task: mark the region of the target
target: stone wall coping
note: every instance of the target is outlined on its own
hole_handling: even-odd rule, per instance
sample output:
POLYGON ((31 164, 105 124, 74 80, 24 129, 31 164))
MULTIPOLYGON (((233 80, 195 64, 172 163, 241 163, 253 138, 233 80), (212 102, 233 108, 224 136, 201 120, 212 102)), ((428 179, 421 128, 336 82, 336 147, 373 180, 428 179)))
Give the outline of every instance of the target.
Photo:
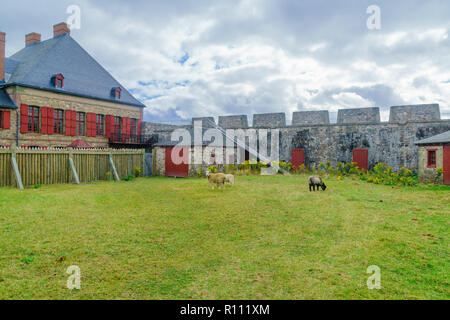
MULTIPOLYGON (((319 124, 300 124, 281 126, 277 126, 275 129, 303 128, 312 127, 336 127, 343 126, 341 127, 356 126, 405 126, 412 123, 415 124, 422 124, 430 123, 434 124, 439 123, 446 124, 450 124, 450 119, 440 119, 442 120, 428 121, 413 121, 404 123, 384 121, 383 122, 361 123, 341 123, 319 124)), ((237 128, 232 129, 236 130, 243 129, 243 130, 250 129, 274 129, 274 127, 261 126, 253 127, 249 127, 237 128)), ((166 129, 159 129, 151 131, 156 133, 161 132, 166 132, 171 131, 166 129)), ((189 129, 193 126, 189 125, 187 126, 180 126, 172 128, 174 129, 180 129, 184 128, 189 129)))

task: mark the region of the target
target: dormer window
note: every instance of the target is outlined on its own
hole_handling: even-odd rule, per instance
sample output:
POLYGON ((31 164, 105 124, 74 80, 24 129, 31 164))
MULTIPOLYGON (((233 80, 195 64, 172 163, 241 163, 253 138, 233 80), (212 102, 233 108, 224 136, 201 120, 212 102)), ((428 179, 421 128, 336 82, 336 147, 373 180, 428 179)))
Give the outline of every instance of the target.
POLYGON ((52 77, 52 82, 55 88, 58 88, 62 89, 64 85, 64 76, 62 74, 58 74, 52 77))
POLYGON ((114 87, 116 88, 112 88, 111 93, 112 97, 116 99, 121 99, 121 91, 122 91, 120 87, 114 87))

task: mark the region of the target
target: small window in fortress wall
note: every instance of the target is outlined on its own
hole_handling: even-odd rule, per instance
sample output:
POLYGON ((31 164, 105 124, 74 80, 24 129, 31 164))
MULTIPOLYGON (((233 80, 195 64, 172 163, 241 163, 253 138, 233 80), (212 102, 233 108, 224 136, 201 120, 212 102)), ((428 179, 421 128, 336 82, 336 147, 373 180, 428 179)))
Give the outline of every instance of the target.
POLYGON ((436 168, 436 149, 428 149, 427 152, 427 166, 430 168, 436 168))

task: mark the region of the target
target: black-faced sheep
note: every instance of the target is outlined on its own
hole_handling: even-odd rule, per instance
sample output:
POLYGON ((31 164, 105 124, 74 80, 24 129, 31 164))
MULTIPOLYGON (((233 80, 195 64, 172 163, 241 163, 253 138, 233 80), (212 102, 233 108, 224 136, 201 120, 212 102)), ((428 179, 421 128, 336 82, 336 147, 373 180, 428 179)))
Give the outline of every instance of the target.
POLYGON ((317 186, 317 192, 319 189, 320 186, 324 192, 326 188, 326 186, 321 177, 315 176, 310 176, 309 179, 309 190, 312 191, 311 188, 312 188, 314 192, 317 186))

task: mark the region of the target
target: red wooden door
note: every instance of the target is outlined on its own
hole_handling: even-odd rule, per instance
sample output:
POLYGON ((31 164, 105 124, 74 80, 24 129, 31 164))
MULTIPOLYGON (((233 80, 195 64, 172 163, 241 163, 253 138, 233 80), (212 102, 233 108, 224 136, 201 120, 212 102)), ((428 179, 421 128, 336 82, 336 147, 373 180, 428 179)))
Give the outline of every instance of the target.
POLYGON ((177 177, 187 177, 189 169, 188 156, 189 155, 188 148, 184 147, 166 147, 165 152, 165 170, 166 176, 177 177))
POLYGON ((368 149, 354 149, 353 152, 353 157, 352 162, 355 162, 360 169, 368 170, 368 149))
POLYGON ((292 159, 291 164, 292 162, 293 167, 297 169, 300 165, 304 164, 304 149, 293 149, 292 152, 292 159))
POLYGON ((444 145, 443 150, 443 183, 447 185, 450 185, 450 145, 444 145))

